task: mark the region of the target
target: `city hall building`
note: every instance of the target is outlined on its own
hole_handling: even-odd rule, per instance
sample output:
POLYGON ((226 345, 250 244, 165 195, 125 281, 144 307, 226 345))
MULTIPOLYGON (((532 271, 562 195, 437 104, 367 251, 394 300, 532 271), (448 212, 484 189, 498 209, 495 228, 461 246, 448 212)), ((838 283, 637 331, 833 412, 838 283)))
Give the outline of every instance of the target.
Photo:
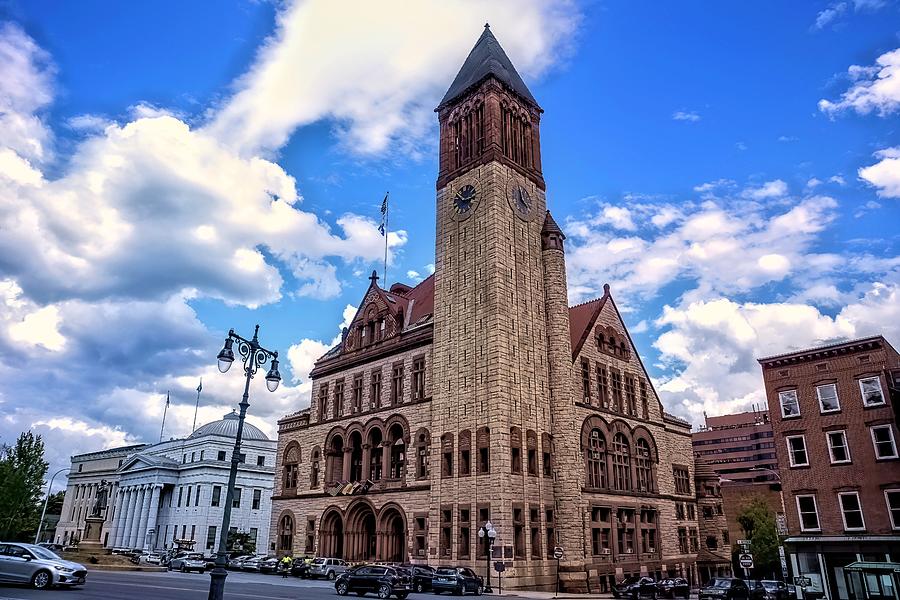
POLYGON ((570 308, 567 303, 564 235, 547 210, 541 163, 540 126, 542 110, 487 27, 436 110, 440 126, 440 156, 436 200, 435 274, 415 286, 379 281, 375 274, 339 344, 320 357, 312 371, 311 407, 280 419, 270 544, 274 552, 341 557, 349 561, 387 561, 470 566, 485 575, 488 545, 477 533, 490 520, 497 533, 490 560, 505 562, 504 586, 552 589, 558 576, 554 547, 564 549, 558 572, 565 590, 602 591, 627 574, 681 575, 696 583, 699 539, 689 423, 665 413, 606 285, 602 297, 570 308))

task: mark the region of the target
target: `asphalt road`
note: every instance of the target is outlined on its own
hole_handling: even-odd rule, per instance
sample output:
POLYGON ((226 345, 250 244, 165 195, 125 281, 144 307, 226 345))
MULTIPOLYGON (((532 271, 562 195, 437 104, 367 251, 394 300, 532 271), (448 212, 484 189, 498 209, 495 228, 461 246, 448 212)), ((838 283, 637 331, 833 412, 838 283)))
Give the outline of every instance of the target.
MULTIPOLYGON (((0 600, 40 599, 47 600, 194 600, 207 598, 210 579, 209 574, 166 572, 154 573, 89 571, 86 584, 72 589, 57 589, 41 591, 19 586, 0 584, 0 600)), ((332 583, 327 581, 302 580, 294 577, 283 579, 279 576, 252 573, 230 572, 226 580, 225 598, 229 600, 312 600, 337 599, 332 583)))

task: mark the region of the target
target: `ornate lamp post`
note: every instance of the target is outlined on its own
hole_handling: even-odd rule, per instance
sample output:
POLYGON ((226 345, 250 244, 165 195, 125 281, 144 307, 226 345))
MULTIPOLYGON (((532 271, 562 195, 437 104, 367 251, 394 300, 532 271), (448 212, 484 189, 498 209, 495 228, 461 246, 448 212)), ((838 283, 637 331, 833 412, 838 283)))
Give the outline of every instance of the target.
POLYGON ((243 428, 247 409, 249 405, 249 385, 257 370, 271 359, 271 366, 265 377, 268 391, 273 392, 278 388, 281 378, 278 368, 278 352, 263 348, 258 341, 259 325, 256 325, 253 338, 248 340, 230 330, 222 348, 217 357, 219 370, 223 373, 228 371, 235 358, 233 347, 234 343, 238 343, 238 351, 243 361, 245 380, 244 392, 240 404, 238 427, 231 462, 215 567, 210 573, 211 578, 208 600, 223 600, 224 586, 227 575, 227 537, 230 526, 230 519, 241 446, 243 428))
POLYGON ((497 536, 497 532, 493 525, 489 520, 479 529, 478 534, 479 538, 485 539, 487 543, 486 565, 487 575, 486 583, 484 589, 484 593, 492 593, 491 580, 491 567, 490 563, 492 555, 492 549, 497 536))
POLYGON ((50 493, 51 493, 53 482, 56 476, 65 471, 71 470, 69 468, 62 468, 53 474, 47 488, 47 490, 41 516, 34 543, 38 545, 42 527, 46 514, 47 507, 50 493))

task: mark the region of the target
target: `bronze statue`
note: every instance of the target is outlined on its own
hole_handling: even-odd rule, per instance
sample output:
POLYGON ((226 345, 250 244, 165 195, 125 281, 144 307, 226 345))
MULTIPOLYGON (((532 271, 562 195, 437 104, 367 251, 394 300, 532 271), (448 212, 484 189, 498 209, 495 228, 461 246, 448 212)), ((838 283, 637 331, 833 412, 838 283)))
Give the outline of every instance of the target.
POLYGON ((97 494, 90 516, 95 517, 103 517, 107 508, 109 485, 106 480, 101 480, 100 486, 98 488, 97 494))

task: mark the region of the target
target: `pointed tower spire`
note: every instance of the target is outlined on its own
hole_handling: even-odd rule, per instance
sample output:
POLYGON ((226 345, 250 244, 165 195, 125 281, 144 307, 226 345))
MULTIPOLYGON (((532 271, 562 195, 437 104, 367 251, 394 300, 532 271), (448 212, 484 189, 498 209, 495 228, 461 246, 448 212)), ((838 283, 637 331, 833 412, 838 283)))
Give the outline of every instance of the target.
POLYGON ((492 32, 487 22, 482 34, 474 46, 459 72, 439 105, 438 110, 451 103, 488 77, 493 76, 501 82, 508 89, 537 108, 538 104, 492 32))

